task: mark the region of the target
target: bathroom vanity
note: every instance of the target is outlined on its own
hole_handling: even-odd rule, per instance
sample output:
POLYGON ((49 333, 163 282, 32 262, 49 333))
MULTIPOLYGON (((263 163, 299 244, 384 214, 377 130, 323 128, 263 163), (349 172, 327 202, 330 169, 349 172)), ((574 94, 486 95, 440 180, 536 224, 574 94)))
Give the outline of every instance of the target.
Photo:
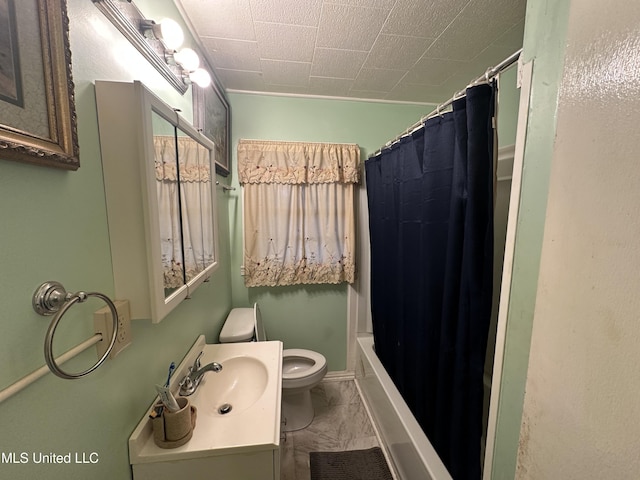
POLYGON ((153 404, 149 408, 129 439, 129 454, 134 480, 173 480, 186 477, 191 480, 210 479, 276 480, 280 478, 280 434, 282 366, 282 342, 276 341, 229 344, 205 344, 204 336, 200 336, 174 374, 171 386, 177 398, 178 384, 201 351, 202 366, 214 361, 222 365, 220 373, 208 372, 193 395, 186 397, 197 410, 196 425, 191 438, 185 445, 171 449, 160 448, 154 443, 152 423, 148 416, 153 404))

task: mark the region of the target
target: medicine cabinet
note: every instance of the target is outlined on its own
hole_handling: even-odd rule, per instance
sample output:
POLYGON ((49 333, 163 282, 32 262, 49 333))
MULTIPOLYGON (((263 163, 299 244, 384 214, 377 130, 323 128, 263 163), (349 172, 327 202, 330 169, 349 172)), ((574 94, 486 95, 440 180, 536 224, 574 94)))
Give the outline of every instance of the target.
POLYGON ((217 239, 214 144, 139 82, 95 81, 96 97, 111 253, 116 297, 129 299, 132 318, 146 318, 157 324, 161 320, 210 276, 217 266, 217 239))

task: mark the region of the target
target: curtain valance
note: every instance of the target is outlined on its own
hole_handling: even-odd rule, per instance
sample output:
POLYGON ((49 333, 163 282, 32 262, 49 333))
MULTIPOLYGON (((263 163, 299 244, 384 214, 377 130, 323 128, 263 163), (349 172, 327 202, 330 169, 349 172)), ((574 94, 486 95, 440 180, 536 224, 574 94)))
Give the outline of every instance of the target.
POLYGON ((189 137, 177 137, 177 144, 179 164, 176 161, 176 138, 173 136, 154 136, 154 145, 156 153, 155 160, 155 164, 156 180, 161 181, 178 182, 178 166, 180 170, 179 176, 182 183, 191 182, 209 182, 211 179, 211 170, 209 162, 208 151, 203 147, 189 137))
POLYGON ((360 151, 357 144, 344 144, 289 142, 250 140, 240 140, 238 146, 238 164, 239 180, 241 184, 273 183, 290 184, 345 183, 359 183, 359 167, 360 151))

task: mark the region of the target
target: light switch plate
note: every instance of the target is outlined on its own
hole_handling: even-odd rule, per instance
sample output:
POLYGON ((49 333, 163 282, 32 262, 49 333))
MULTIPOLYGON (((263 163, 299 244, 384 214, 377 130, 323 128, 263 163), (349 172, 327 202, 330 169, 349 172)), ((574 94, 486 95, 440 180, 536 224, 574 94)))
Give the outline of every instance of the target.
MULTIPOLYGON (((118 315, 118 330, 116 340, 114 346, 109 355, 109 358, 113 358, 117 355, 132 342, 131 323, 130 309, 128 300, 115 300, 114 302, 118 315)), ((94 332, 102 335, 103 339, 96 344, 97 354, 100 359, 106 351, 113 333, 113 323, 110 309, 107 305, 94 313, 94 332)))

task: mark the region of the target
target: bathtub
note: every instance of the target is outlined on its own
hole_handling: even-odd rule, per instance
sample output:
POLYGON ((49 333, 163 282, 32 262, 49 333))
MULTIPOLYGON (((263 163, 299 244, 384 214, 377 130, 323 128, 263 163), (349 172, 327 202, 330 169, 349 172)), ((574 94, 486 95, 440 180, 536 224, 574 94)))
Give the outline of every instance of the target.
POLYGON ((362 334, 357 340, 356 382, 381 438, 384 447, 398 475, 400 480, 453 480, 449 473, 415 419, 375 353, 372 335, 362 334))

